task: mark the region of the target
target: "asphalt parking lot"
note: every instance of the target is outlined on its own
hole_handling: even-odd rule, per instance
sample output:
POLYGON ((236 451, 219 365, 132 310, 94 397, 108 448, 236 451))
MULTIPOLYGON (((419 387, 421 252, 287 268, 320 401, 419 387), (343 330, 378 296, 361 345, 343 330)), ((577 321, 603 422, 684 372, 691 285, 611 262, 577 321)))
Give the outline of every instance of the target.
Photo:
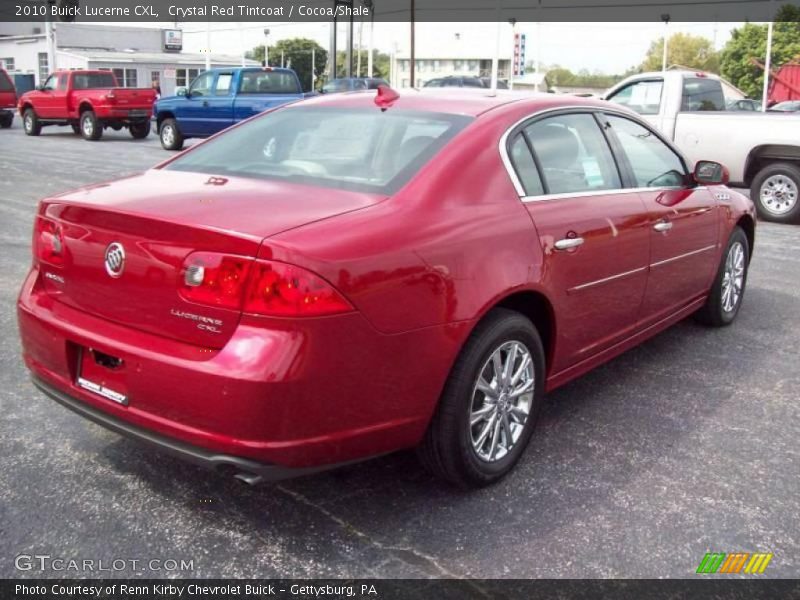
POLYGON ((705 329, 688 320, 549 396, 537 434, 517 469, 496 487, 465 494, 437 482, 419 468, 412 453, 402 453, 325 474, 254 488, 195 468, 117 436, 69 412, 33 389, 20 358, 14 301, 30 261, 30 231, 37 200, 46 195, 141 170, 168 157, 154 136, 137 143, 125 132, 107 132, 102 142, 86 143, 66 128, 46 128, 40 138, 25 137, 18 118, 13 129, 0 131, 0 451, 0 577, 85 576, 90 573, 16 570, 14 557, 23 554, 46 554, 67 559, 181 559, 193 561, 193 571, 117 571, 103 576, 146 577, 692 577, 705 552, 774 552, 766 577, 800 576, 800 442, 800 286, 800 228, 760 223, 745 301, 736 324, 723 330, 705 329))

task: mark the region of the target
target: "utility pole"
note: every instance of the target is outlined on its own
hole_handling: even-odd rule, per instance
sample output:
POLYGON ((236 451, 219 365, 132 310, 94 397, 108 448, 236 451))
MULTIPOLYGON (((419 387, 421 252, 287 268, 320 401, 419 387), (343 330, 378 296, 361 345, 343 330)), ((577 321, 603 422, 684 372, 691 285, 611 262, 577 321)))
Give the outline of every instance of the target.
POLYGON ((767 110, 771 64, 772 49, 774 24, 771 20, 768 24, 766 55, 764 74, 762 101, 762 112, 766 112, 767 110))
POLYGON ((662 72, 666 72, 668 67, 668 51, 669 31, 668 27, 670 19, 670 14, 662 14, 662 20, 664 21, 665 25, 663 40, 663 49, 662 68, 662 72))
POLYGON ((268 37, 271 29, 265 28, 264 31, 265 38, 264 47, 264 67, 269 67, 268 52, 268 37))
POLYGON ((312 47, 311 54, 311 92, 315 91, 315 82, 316 78, 315 71, 315 47, 312 47))
POLYGON ((208 71, 211 69, 211 35, 210 22, 206 21, 206 49, 205 66, 205 70, 208 71))
POLYGON ((410 0, 410 85, 413 89, 415 86, 415 0, 410 0))
POLYGON ((370 0, 365 0, 365 5, 370 9, 370 27, 369 32, 368 53, 368 77, 372 78, 374 75, 373 66, 373 47, 374 41, 373 37, 374 29, 374 3, 370 0))

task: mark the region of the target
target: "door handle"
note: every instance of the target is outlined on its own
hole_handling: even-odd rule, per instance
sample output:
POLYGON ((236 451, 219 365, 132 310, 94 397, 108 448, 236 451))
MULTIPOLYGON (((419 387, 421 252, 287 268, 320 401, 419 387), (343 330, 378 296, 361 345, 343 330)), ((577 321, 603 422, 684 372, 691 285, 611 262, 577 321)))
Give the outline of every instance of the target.
POLYGON ((207 107, 209 106, 209 102, 207 101, 208 100, 204 101, 202 105, 204 106, 202 107, 207 107))
POLYGON ((653 225, 653 229, 658 232, 667 232, 673 227, 673 223, 669 221, 663 220, 653 225))
POLYGON ((581 237, 576 237, 574 238, 567 238, 559 240, 555 242, 554 246, 556 250, 566 250, 578 247, 584 243, 584 239, 581 237))

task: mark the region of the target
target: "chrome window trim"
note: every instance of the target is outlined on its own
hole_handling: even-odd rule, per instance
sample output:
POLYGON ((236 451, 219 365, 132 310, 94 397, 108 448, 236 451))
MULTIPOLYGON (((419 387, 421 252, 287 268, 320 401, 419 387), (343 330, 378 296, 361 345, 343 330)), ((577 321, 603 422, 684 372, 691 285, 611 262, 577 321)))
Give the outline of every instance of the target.
MULTIPOLYGON (((498 150, 505 168, 520 199, 524 202, 531 202, 552 199, 564 199, 576 197, 644 191, 683 189, 683 187, 625 188, 621 188, 571 193, 565 193, 531 196, 527 196, 508 153, 508 139, 513 131, 526 122, 554 112, 569 111, 578 111, 591 114, 600 113, 609 113, 635 122, 652 132, 674 152, 683 162, 685 168, 690 171, 687 166, 689 163, 677 147, 636 113, 628 110, 619 109, 614 106, 602 107, 587 105, 565 105, 540 110, 529 114, 513 123, 502 135, 498 144, 498 150)), ((611 155, 615 157, 614 150, 610 148, 611 155)), ((703 185, 692 189, 704 189, 703 185)))
POLYGON ((650 268, 656 267, 671 263, 675 261, 695 255, 700 253, 709 251, 717 248, 717 244, 714 244, 695 250, 666 259, 660 261, 654 262, 650 264, 650 268))
MULTIPOLYGON (((519 199, 524 203, 554 200, 563 200, 575 198, 598 196, 607 195, 611 194, 616 195, 632 193, 670 191, 675 191, 685 189, 681 187, 639 187, 637 188, 618 188, 598 190, 540 195, 523 196, 519 199)), ((696 190, 705 189, 705 186, 699 186, 691 189, 696 190)))

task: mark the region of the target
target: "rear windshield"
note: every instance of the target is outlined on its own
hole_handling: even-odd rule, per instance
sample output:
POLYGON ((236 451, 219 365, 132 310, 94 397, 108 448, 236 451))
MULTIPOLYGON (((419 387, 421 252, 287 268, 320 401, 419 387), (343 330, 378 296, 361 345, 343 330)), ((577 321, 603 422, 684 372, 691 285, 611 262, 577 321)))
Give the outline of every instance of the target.
POLYGON ((266 71, 244 71, 242 75, 239 91, 240 94, 297 94, 301 93, 297 79, 293 74, 284 72, 266 71))
POLYGON ((471 121, 470 117, 437 113, 346 109, 313 107, 293 107, 275 111, 230 130, 226 133, 188 152, 164 168, 174 170, 288 181, 358 191, 391 194, 401 187, 450 140, 471 121))
POLYGON ((93 73, 89 74, 73 74, 73 89, 81 90, 88 89, 111 88, 116 87, 116 82, 112 73, 93 73))
POLYGON ((5 92, 14 91, 14 87, 10 79, 5 72, 0 71, 0 91, 5 92))

